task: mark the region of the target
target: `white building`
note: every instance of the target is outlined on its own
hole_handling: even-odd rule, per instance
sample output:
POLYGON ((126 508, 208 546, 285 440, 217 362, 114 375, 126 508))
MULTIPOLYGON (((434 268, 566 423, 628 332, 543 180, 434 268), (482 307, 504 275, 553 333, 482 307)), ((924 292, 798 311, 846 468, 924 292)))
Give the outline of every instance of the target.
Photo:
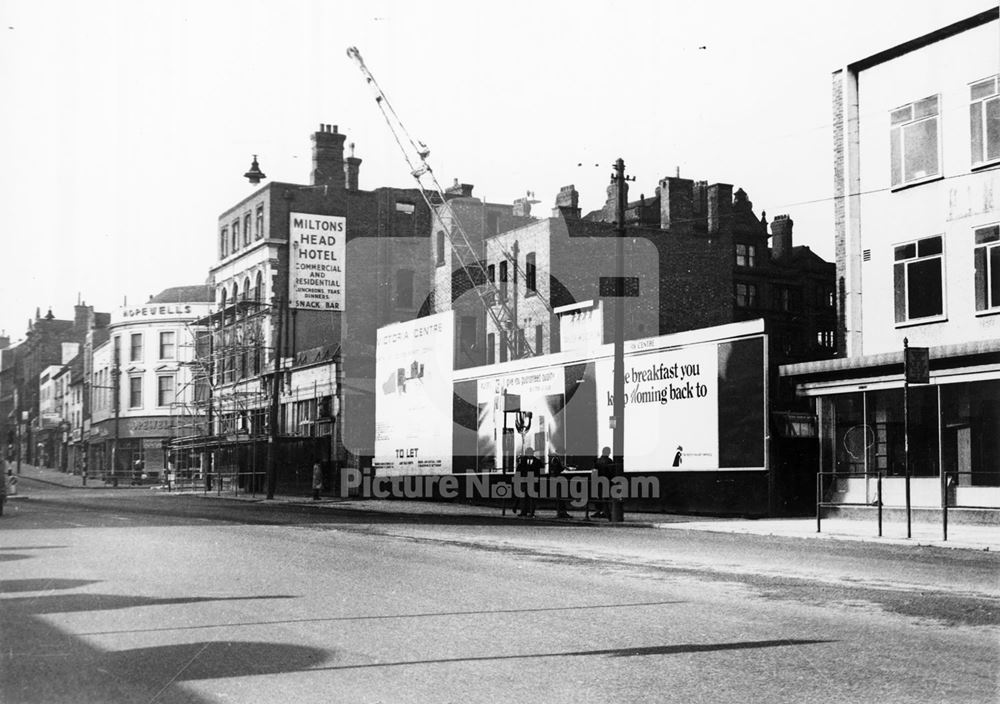
POLYGON ((842 359, 782 367, 782 375, 794 378, 800 394, 815 398, 821 434, 821 469, 829 472, 866 474, 837 484, 841 501, 871 504, 874 472, 886 475, 883 503, 902 506, 907 465, 912 476, 912 505, 939 508, 946 495, 950 506, 1000 506, 1000 343, 1000 19, 995 8, 851 64, 833 73, 834 159, 837 268, 842 346, 842 359), (909 415, 904 419, 903 347, 905 343, 929 352, 929 383, 909 385, 909 415), (909 453, 905 447, 904 420, 909 424, 909 453))
POLYGON ((195 330, 192 323, 208 316, 211 305, 211 291, 206 285, 171 288, 140 305, 122 307, 112 314, 108 342, 94 349, 91 387, 90 472, 111 472, 113 463, 118 477, 145 474, 155 478, 166 465, 164 442, 173 437, 192 433, 191 425, 202 420, 198 402, 207 396, 207 376, 199 374, 195 364, 195 330), (116 407, 114 392, 117 385, 119 402, 116 407))

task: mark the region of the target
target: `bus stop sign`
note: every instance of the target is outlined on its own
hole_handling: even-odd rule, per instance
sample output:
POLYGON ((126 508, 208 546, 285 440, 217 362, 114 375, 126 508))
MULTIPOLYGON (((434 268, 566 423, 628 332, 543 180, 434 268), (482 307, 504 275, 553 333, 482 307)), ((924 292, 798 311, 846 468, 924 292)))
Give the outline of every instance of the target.
POLYGON ((925 347, 907 347, 904 351, 904 355, 905 379, 907 383, 914 383, 925 384, 929 383, 929 349, 925 347))

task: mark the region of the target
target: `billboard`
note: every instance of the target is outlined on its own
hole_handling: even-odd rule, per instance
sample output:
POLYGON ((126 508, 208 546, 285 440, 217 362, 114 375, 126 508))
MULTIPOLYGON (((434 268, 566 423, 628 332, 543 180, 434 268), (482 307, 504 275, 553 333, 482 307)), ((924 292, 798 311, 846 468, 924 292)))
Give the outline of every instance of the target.
POLYGON ((451 473, 452 461, 452 382, 454 331, 453 312, 447 312, 381 328, 377 331, 376 365, 376 418, 373 468, 378 475, 433 474, 451 473))
MULTIPOLYGON (((718 355, 716 343, 711 343, 625 356, 624 385, 625 471, 653 471, 667 469, 701 470, 719 468, 718 400, 718 355)), ((604 358, 597 361, 596 367, 599 445, 612 447, 613 430, 606 419, 613 415, 613 359, 604 358)))
POLYGON ((340 311, 345 310, 344 271, 346 255, 346 221, 345 217, 291 212, 289 227, 290 245, 289 308, 340 311))

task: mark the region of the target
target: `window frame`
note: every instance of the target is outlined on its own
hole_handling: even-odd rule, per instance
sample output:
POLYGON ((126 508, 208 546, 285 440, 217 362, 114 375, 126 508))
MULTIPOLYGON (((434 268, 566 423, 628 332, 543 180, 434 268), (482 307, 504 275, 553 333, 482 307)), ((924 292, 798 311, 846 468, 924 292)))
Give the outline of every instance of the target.
MULTIPOLYGON (((946 253, 944 233, 899 242, 892 245, 893 309, 894 325, 898 328, 942 322, 947 320, 947 292, 945 259, 946 253), (938 271, 940 279, 940 312, 919 317, 910 317, 910 288, 911 268, 936 259, 939 264, 938 271), (933 247, 933 240, 940 240, 940 249, 936 252, 921 253, 921 244, 933 247), (900 267, 903 272, 903 288, 902 292, 897 289, 900 267), (908 256, 903 250, 908 247, 913 247, 913 254, 908 256), (900 318, 900 303, 902 299, 903 318, 900 318)), ((918 289, 925 290, 925 284, 921 284, 918 289)))
POLYGON ((970 120, 969 124, 970 134, 970 161, 972 170, 988 167, 1000 163, 1000 128, 995 133, 997 142, 994 146, 996 153, 993 157, 989 157, 989 114, 988 107, 991 103, 996 105, 996 109, 1000 114, 1000 73, 990 77, 983 78, 969 84, 970 96, 969 100, 970 120), (981 87, 988 82, 992 82, 992 93, 975 97, 976 89, 981 87), (980 121, 979 138, 979 144, 975 144, 975 128, 974 123, 977 115, 980 121))
POLYGON ((897 107, 889 111, 890 150, 890 186, 893 191, 928 182, 941 178, 943 165, 941 130, 941 94, 933 94, 897 107), (936 161, 936 168, 934 172, 908 179, 906 177, 907 162, 906 139, 907 128, 926 122, 934 120, 934 154, 936 161), (917 115, 919 105, 933 99, 934 101, 934 113, 917 115), (898 181, 893 156, 897 148, 897 140, 899 144, 898 149, 900 159, 898 181), (905 110, 909 110, 909 118, 895 121, 893 116, 905 110))
POLYGON ((736 307, 742 309, 753 309, 759 307, 759 289, 756 283, 737 281, 734 284, 734 298, 736 307), (741 287, 744 289, 741 293, 741 287))
POLYGON ((535 252, 529 252, 525 258, 525 295, 528 296, 536 295, 538 293, 537 286, 537 260, 535 252))
POLYGON ((754 268, 756 265, 756 246, 751 244, 741 243, 736 243, 735 248, 736 267, 754 268))
POLYGON ((975 315, 980 316, 1000 314, 1000 223, 990 223, 973 228, 974 295, 975 303, 975 315), (991 292, 997 287, 997 295, 991 304, 991 292), (994 262, 991 255, 995 251, 996 266, 991 266, 994 262), (993 229, 993 233, 987 235, 993 229))
POLYGON ((259 204, 256 208, 256 230, 254 234, 254 239, 257 240, 263 239, 264 233, 264 208, 263 204, 259 204))
POLYGON ((221 242, 220 253, 220 257, 223 258, 229 256, 229 230, 228 226, 223 226, 220 231, 220 238, 221 242))
POLYGON ((176 398, 176 375, 172 374, 161 374, 157 376, 157 408, 163 408, 170 407, 173 403, 173 398, 176 398), (163 399, 164 389, 163 384, 163 380, 170 380, 170 386, 169 392, 171 398, 164 404, 163 399))
POLYGON ((232 237, 231 236, 232 248, 231 246, 232 253, 236 253, 240 248, 240 219, 238 218, 232 221, 230 228, 232 237))
POLYGON ((159 360, 177 360, 177 341, 176 331, 169 330, 159 331, 158 343, 159 360), (170 356, 165 355, 165 350, 169 346, 170 356), (169 342, 166 341, 169 336, 169 342))
POLYGON ((129 349, 129 362, 143 362, 144 350, 144 346, 143 333, 131 333, 129 340, 130 344, 129 349))
POLYGON ((143 378, 141 374, 129 375, 128 395, 129 409, 139 409, 143 408, 143 378))

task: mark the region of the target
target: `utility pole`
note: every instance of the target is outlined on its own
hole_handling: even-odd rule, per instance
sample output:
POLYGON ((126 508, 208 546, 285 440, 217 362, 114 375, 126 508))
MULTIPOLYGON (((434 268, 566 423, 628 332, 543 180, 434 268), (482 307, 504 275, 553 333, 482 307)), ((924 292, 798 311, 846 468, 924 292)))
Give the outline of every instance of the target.
POLYGON ((268 430, 267 479, 266 498, 270 500, 274 498, 277 478, 277 452, 278 424, 280 404, 281 341, 282 325, 282 300, 279 294, 276 298, 277 305, 276 309, 277 319, 274 328, 274 366, 270 389, 271 396, 270 400, 268 430))
MULTIPOLYGON (((624 161, 620 158, 615 161, 615 172, 612 179, 618 185, 617 194, 615 252, 615 275, 616 279, 614 305, 614 359, 613 382, 613 413, 614 417, 613 436, 614 467, 616 476, 622 476, 624 472, 624 429, 625 425, 624 412, 624 298, 625 292, 624 267, 625 212, 627 200, 627 180, 624 161)), ((611 520, 616 523, 624 520, 622 501, 612 501, 610 505, 611 520)))
POLYGON ((114 439, 112 449, 112 485, 117 488, 118 484, 117 472, 120 434, 120 377, 121 373, 120 364, 120 345, 119 338, 115 338, 113 353, 114 356, 112 374, 113 384, 114 434, 114 439))

